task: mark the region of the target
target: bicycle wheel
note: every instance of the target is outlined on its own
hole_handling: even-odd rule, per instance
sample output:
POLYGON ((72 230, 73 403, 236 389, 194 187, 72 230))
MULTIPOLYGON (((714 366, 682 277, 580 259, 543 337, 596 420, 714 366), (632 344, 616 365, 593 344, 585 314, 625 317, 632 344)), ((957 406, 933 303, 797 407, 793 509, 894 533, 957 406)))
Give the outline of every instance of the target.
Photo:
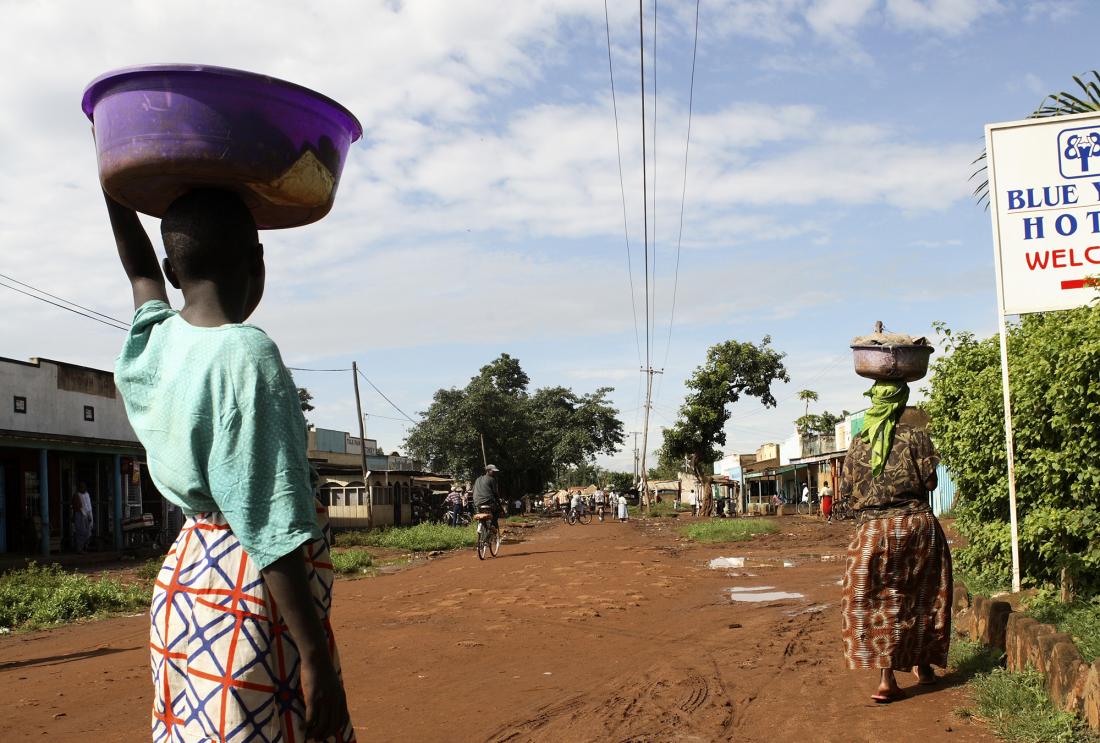
POLYGON ((587 525, 591 523, 591 514, 585 511, 577 516, 577 520, 583 525, 587 525))
POLYGON ((488 537, 488 545, 490 552, 493 557, 497 556, 502 542, 502 538, 499 529, 490 529, 488 537))
POLYGON ((483 526, 479 524, 477 531, 477 553, 480 560, 484 560, 488 547, 487 529, 483 526))
POLYGON ((569 525, 575 525, 577 518, 577 513, 571 510, 567 513, 566 520, 569 525))

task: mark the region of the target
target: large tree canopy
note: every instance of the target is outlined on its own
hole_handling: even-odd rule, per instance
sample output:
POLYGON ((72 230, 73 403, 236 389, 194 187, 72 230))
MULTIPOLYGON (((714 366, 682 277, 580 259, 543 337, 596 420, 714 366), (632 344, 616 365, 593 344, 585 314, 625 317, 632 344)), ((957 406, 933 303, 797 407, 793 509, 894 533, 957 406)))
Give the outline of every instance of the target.
POLYGON ((772 348, 770 336, 765 336, 760 345, 747 342, 727 341, 710 347, 705 361, 686 382, 688 393, 674 425, 664 430, 664 441, 660 458, 662 462, 684 462, 703 485, 704 496, 703 513, 710 516, 712 505, 710 489, 711 465, 721 457, 726 438, 724 427, 731 415, 729 407, 745 395, 757 398, 767 407, 774 407, 776 403, 770 387, 775 381, 789 382, 789 376, 782 360, 785 355, 772 348))
MULTIPOLYGON (((1100 591, 1100 327, 1100 305, 1085 308, 1024 316, 1019 324, 1009 328, 1009 353, 1022 573, 1027 583, 1043 585, 1060 582, 1062 569, 1086 591, 1100 591)), ((939 326, 949 354, 935 361, 928 404, 935 442, 957 485, 956 526, 969 542, 956 561, 962 569, 1007 584, 1010 576, 1008 493, 999 346, 997 335, 979 341, 970 333, 953 333, 939 326)))
POLYGON ((516 358, 504 354, 480 370, 463 389, 438 389, 429 408, 407 437, 406 446, 412 455, 424 460, 431 469, 470 479, 481 472, 483 465, 479 434, 483 435, 487 460, 501 468, 501 478, 510 496, 542 492, 560 469, 591 464, 598 453, 613 454, 623 441, 623 426, 607 397, 613 388, 600 388, 589 394, 578 394, 565 387, 547 387, 528 392, 529 379, 516 358))

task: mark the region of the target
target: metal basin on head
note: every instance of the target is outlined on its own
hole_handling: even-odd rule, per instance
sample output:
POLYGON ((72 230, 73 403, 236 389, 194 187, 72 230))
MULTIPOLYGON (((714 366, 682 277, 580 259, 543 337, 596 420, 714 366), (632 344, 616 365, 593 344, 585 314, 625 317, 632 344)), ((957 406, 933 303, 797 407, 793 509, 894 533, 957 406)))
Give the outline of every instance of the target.
POLYGON ((876 380, 913 382, 919 380, 927 374, 930 356, 934 349, 929 345, 852 345, 855 372, 860 376, 876 380))

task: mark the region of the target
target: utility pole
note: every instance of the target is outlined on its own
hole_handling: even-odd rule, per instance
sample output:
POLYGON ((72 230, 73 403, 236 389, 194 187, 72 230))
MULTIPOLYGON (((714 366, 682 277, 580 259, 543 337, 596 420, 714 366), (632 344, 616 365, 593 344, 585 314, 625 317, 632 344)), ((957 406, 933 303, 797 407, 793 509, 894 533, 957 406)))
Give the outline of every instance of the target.
POLYGON ((633 459, 633 484, 637 486, 639 478, 639 452, 637 438, 641 432, 637 431, 627 432, 634 436, 633 459))
POLYGON ((644 507, 648 512, 650 505, 648 487, 647 454, 649 423, 650 412, 652 405, 653 374, 662 374, 664 370, 655 370, 651 366, 640 370, 647 375, 647 388, 645 408, 641 457, 641 481, 643 488, 643 496, 642 500, 644 507))
POLYGON ((357 362, 353 361, 352 372, 360 437, 361 465, 363 482, 367 497, 367 530, 373 529, 373 495, 369 483, 365 440, 365 429, 358 382, 358 371, 357 362))

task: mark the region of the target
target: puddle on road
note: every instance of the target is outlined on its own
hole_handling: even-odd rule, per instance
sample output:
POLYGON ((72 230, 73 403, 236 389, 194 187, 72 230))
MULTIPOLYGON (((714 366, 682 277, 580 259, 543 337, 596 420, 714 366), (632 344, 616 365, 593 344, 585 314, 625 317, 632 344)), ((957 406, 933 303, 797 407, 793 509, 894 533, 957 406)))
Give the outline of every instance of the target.
POLYGON ((709 568, 714 569, 741 568, 745 567, 745 557, 722 557, 712 559, 709 563, 709 568))
POLYGON ((710 560, 708 564, 710 569, 751 568, 762 568, 771 567, 794 568, 806 562, 836 562, 844 559, 844 555, 833 553, 805 553, 787 557, 721 557, 710 560))
POLYGON ((765 602, 798 599, 802 598, 804 594, 774 590, 774 586, 759 586, 757 587, 733 587, 728 589, 732 601, 741 602, 765 602))

